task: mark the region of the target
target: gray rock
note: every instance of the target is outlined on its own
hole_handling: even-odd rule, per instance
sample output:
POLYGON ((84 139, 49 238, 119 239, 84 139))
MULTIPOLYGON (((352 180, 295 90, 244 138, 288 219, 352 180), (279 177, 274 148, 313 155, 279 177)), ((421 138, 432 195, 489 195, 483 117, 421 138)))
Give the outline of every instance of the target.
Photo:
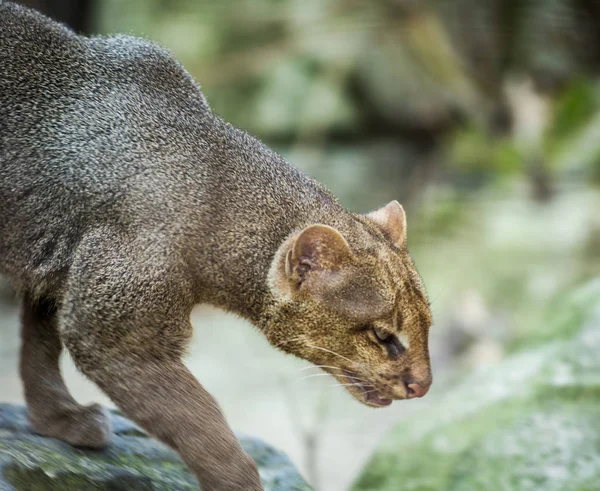
MULTIPOLYGON (((197 483, 177 454, 155 440, 148 438, 142 430, 116 412, 111 413, 114 435, 113 443, 106 450, 98 451, 76 449, 61 441, 33 434, 28 426, 24 407, 0 403, 0 491, 9 491, 174 491, 199 490, 197 483)), ((311 490, 285 454, 256 439, 242 436, 240 439, 243 447, 256 462, 266 491, 285 490, 311 490)))

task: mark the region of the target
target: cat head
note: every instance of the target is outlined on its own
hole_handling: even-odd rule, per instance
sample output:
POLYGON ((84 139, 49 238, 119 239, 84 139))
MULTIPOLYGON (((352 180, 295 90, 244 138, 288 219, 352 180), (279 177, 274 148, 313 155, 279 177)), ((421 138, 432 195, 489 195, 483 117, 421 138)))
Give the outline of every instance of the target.
POLYGON ((399 202, 393 201, 384 207, 367 215, 352 215, 350 222, 340 222, 339 228, 315 223, 292 235, 282 244, 274 258, 269 274, 269 285, 275 303, 267 330, 267 337, 274 346, 314 363, 335 377, 358 400, 370 406, 386 406, 393 400, 424 396, 432 382, 428 348, 428 333, 431 322, 429 305, 422 282, 406 249, 406 216, 399 202))

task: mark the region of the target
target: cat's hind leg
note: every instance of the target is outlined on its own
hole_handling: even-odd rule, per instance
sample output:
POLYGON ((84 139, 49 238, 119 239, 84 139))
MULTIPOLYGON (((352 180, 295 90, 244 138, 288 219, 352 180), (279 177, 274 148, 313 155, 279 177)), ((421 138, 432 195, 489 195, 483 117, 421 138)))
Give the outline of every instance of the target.
POLYGON ((29 422, 35 432, 42 435, 63 440, 74 446, 92 448, 103 448, 109 443, 111 436, 110 420, 105 412, 99 405, 83 406, 77 403, 69 393, 60 372, 59 362, 62 346, 57 326, 56 308, 53 302, 46 299, 35 300, 26 294, 22 303, 21 327, 22 341, 20 368, 28 410, 29 422))

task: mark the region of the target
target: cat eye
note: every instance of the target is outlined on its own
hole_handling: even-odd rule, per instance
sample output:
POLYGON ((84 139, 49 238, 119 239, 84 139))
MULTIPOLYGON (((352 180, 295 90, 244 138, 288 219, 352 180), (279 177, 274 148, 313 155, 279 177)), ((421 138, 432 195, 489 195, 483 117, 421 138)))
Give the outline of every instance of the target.
POLYGON ((379 329, 375 328, 373 328, 373 330, 376 336, 379 340, 384 342, 389 339, 390 335, 390 334, 383 331, 379 329))
POLYGON ((372 326, 372 330, 376 337, 382 345, 384 345, 387 351, 388 355, 391 360, 396 360, 399 356, 405 352, 405 347, 403 346, 395 335, 386 332, 372 326))

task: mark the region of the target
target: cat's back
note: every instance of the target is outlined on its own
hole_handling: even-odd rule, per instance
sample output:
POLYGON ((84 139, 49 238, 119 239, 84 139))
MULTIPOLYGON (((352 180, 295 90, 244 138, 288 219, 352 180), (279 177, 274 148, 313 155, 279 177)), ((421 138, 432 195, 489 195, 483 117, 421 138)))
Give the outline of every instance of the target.
POLYGON ((192 152, 196 128, 210 122, 210 111, 200 90, 191 77, 166 50, 148 41, 127 36, 103 37, 84 37, 30 9, 0 0, 0 204, 0 272, 12 276, 35 272, 42 276, 65 268, 70 255, 82 232, 100 220, 128 221, 138 207, 131 200, 147 200, 153 192, 157 202, 159 192, 168 193, 173 160, 183 160, 192 152))
MULTIPOLYGON (((0 130, 0 138, 11 138, 10 144, 32 145, 37 140, 54 142, 60 136, 64 147, 75 142, 77 138, 91 137, 89 144, 93 146, 96 138, 102 136, 102 131, 119 130, 127 131, 132 138, 135 131, 143 132, 151 127, 174 126, 181 131, 186 120, 182 111, 199 116, 211 113, 198 86, 178 62, 163 48, 151 42, 130 36, 98 37, 84 37, 30 9, 12 3, 0 0, 0 130)), ((113 142, 113 147, 128 142, 122 138, 113 142)))
POLYGON ((20 190, 43 185, 47 208, 54 193, 60 194, 61 200, 93 201, 117 194, 136 176, 145 175, 148 180, 158 173, 163 183, 174 156, 183 161, 196 150, 199 129, 212 124, 212 115, 200 89, 192 78, 167 50, 149 41, 129 36, 84 37, 30 9, 0 0, 0 201, 23 208, 14 198, 20 190))

